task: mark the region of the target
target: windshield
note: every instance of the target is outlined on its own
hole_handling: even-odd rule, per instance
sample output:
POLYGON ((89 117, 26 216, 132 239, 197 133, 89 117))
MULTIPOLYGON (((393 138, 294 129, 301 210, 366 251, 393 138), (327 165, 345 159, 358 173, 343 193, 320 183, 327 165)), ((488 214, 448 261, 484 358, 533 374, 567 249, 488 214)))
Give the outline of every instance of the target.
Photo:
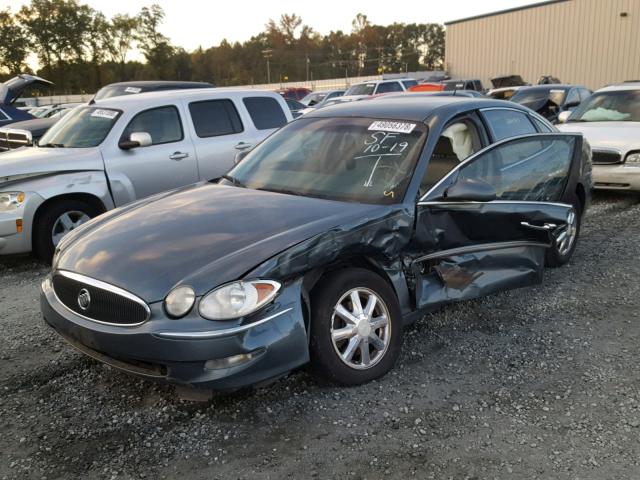
POLYGON ((465 89, 465 81, 450 81, 446 82, 442 82, 444 86, 443 89, 445 91, 461 90, 465 89))
POLYGON ((327 95, 327 93, 322 92, 324 93, 311 93, 307 95, 301 100, 300 101, 301 103, 307 106, 312 106, 322 101, 327 95))
POLYGON ((121 112, 117 110, 92 107, 81 107, 73 110, 50 128, 40 140, 38 144, 42 147, 54 147, 83 148, 94 147, 100 144, 108 134, 121 112))
POLYGON ((354 95, 372 95, 375 89, 376 83, 366 83, 362 84, 355 85, 351 87, 346 91, 345 96, 354 95))
POLYGON ((519 90, 511 96, 510 100, 517 103, 527 106, 532 105, 536 105, 550 101, 557 106, 563 105, 566 94, 566 90, 562 89, 551 89, 545 88, 543 89, 524 89, 519 90))
POLYGON ((93 99, 95 101, 114 97, 135 94, 140 93, 144 90, 140 87, 133 86, 127 85, 114 85, 112 86, 107 86, 100 89, 96 94, 93 99))
POLYGON ((402 201, 426 135, 426 128, 423 124, 401 120, 394 121, 365 118, 314 118, 298 120, 281 129, 262 143, 235 167, 229 174, 238 183, 249 188, 344 201, 364 203, 389 204, 402 201))
POLYGON ((570 122, 578 121, 585 122, 616 121, 629 121, 640 122, 640 90, 621 90, 596 93, 587 99, 573 112, 568 120, 570 122))

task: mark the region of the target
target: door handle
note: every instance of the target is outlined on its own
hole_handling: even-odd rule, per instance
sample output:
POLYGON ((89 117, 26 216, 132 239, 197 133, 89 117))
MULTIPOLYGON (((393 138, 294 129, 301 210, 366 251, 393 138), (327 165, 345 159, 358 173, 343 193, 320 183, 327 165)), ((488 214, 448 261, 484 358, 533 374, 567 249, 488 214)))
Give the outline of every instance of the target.
POLYGON ((245 142, 239 142, 239 143, 235 145, 235 149, 240 150, 244 150, 252 148, 253 145, 245 142))
POLYGON ((189 157, 189 155, 188 153, 176 151, 177 152, 175 152, 169 156, 169 159, 176 160, 181 160, 185 158, 189 157))
POLYGON ((545 223, 542 225, 535 225, 524 221, 520 223, 520 224, 525 227, 537 230, 541 230, 548 231, 553 229, 557 227, 557 225, 552 223, 545 223))

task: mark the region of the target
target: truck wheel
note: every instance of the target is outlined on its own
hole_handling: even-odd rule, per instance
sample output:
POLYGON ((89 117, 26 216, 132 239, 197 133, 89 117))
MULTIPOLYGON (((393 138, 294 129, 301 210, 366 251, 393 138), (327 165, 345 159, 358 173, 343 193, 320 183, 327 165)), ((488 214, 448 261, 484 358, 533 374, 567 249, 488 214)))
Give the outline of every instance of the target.
POLYGON ((376 274, 368 270, 353 268, 340 271, 324 279, 312 292, 311 305, 311 334, 310 343, 311 365, 317 374, 335 383, 347 386, 361 384, 382 376, 392 369, 400 353, 403 334, 403 322, 396 294, 390 286, 376 274))
POLYGON ((553 245, 547 250, 545 258, 545 263, 547 267, 556 268, 565 265, 571 258, 576 248, 580 231, 582 216, 582 206, 580 201, 575 195, 572 200, 573 209, 567 214, 567 227, 557 237, 553 245))
POLYGON ((46 207, 46 210, 38 214, 34 222, 33 231, 33 250, 37 256, 46 261, 50 261, 57 245, 64 236, 73 230, 97 215, 98 213, 93 206, 80 200, 67 199, 58 201, 46 207))

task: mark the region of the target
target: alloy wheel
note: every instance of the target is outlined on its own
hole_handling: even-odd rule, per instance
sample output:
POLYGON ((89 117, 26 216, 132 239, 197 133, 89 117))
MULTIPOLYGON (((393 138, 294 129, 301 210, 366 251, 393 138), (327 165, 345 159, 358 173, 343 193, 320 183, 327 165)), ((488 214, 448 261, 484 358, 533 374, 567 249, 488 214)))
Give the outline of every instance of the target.
POLYGON ((391 337, 391 324, 389 318, 389 310, 380 297, 374 292, 366 288, 359 287, 350 290, 343 295, 334 307, 331 322, 331 338, 334 348, 342 362, 351 368, 361 370, 370 368, 377 364, 384 356, 388 349, 391 337))
POLYGON ((558 253, 562 256, 564 256, 570 252, 576 239, 578 228, 578 218, 574 210, 571 210, 567 216, 567 227, 557 236, 556 242, 558 253))
POLYGON ((52 232, 52 242, 55 247, 62 238, 73 230, 91 219, 85 212, 79 211, 70 211, 64 213, 57 218, 53 225, 52 232))

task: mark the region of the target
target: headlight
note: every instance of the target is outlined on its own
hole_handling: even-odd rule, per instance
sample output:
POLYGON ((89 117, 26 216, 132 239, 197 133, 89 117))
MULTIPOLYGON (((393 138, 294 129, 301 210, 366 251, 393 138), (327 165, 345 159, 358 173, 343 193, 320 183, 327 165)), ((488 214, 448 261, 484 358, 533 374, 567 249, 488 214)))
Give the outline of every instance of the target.
POLYGON ((280 288, 280 283, 268 280, 255 280, 251 281, 240 281, 231 283, 218 288, 208 294, 200 301, 199 308, 200 315, 205 318, 213 320, 224 320, 242 317, 254 312, 271 301, 275 296, 280 288))
POLYGON ((185 286, 180 286, 175 288, 166 296, 164 304, 166 312, 172 317, 177 318, 184 316, 191 310, 195 301, 195 292, 191 287, 185 286))
POLYGON ((9 211, 14 210, 24 203, 25 198, 25 194, 22 192, 4 192, 0 194, 0 211, 9 211))
POLYGON ((625 163, 640 164, 640 152, 632 152, 628 154, 626 158, 625 163))

